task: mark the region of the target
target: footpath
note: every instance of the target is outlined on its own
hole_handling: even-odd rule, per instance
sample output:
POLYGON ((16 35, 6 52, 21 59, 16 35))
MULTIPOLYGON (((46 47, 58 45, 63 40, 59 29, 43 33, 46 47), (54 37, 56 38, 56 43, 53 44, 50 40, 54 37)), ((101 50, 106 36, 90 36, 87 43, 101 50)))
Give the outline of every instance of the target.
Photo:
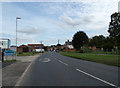
POLYGON ((28 65, 40 56, 40 54, 36 54, 38 55, 30 56, 18 56, 17 59, 19 61, 12 63, 14 62, 10 63, 8 62, 4 63, 6 62, 2 63, 3 64, 2 67, 2 84, 3 88, 5 86, 15 86, 15 85, 19 79, 26 69, 28 65))

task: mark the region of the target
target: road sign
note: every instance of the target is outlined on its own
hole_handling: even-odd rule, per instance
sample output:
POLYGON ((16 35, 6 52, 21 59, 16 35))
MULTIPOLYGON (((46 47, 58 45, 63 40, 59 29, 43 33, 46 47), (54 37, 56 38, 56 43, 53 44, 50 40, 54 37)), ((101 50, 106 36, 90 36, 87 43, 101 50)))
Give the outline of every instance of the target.
POLYGON ((11 50, 6 50, 5 52, 5 56, 11 56, 15 54, 15 51, 11 50))
POLYGON ((40 46, 40 49, 42 49, 42 46, 40 46))

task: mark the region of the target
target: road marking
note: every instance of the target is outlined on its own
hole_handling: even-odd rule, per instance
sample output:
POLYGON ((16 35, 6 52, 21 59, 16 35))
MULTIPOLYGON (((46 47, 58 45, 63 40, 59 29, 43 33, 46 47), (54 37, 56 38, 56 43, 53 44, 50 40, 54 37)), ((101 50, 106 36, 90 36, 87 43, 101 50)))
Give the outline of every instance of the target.
POLYGON ((60 62, 67 66, 69 65, 59 60, 58 61, 60 62))
POLYGON ((49 58, 45 58, 44 57, 43 62, 47 63, 51 61, 49 58))
POLYGON ((33 62, 30 63, 22 75, 19 79, 17 83, 16 83, 14 88, 16 88, 16 86, 20 86, 20 84, 26 73, 34 61, 33 59, 33 62))
POLYGON ((42 59, 39 59, 40 62, 42 59))
POLYGON ((113 84, 102 79, 92 75, 81 70, 79 69, 75 69, 80 72, 93 78, 105 83, 112 86, 117 88, 117 86, 113 84))

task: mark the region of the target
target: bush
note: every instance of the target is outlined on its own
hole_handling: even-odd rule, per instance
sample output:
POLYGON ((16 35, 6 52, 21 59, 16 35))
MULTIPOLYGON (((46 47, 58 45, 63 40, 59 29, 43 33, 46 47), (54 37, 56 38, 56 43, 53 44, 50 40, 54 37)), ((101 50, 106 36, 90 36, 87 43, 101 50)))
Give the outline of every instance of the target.
POLYGON ((104 51, 112 51, 113 48, 114 50, 114 46, 110 43, 106 43, 103 47, 104 51))
POLYGON ((19 52, 19 54, 22 54, 22 52, 19 52))

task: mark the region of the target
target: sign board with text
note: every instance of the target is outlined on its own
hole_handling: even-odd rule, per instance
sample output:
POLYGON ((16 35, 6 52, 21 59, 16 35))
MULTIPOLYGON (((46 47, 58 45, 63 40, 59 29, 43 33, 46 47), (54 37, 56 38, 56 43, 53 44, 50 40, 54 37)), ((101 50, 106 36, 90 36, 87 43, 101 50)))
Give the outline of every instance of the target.
POLYGON ((15 51, 11 50, 6 50, 5 52, 5 56, 10 56, 15 55, 15 51))

